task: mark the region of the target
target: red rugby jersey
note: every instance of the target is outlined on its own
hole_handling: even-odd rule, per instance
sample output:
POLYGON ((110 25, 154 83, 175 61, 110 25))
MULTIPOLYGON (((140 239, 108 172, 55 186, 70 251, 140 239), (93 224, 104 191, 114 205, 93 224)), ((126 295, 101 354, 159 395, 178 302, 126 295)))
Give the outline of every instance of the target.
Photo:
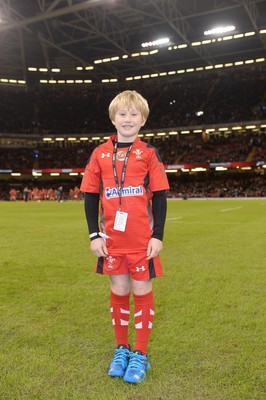
MULTIPOLYGON (((112 136, 107 142, 97 147, 92 154, 89 162, 86 167, 80 190, 84 192, 99 193, 101 206, 100 209, 100 225, 103 232, 110 237, 106 242, 108 249, 112 254, 119 253, 146 251, 148 243, 151 237, 153 226, 153 219, 151 205, 152 192, 162 190, 168 190, 169 186, 164 167, 155 148, 142 141, 137 137, 134 142, 130 153, 126 169, 125 178, 122 195, 122 211, 127 212, 128 216, 125 232, 118 231, 114 229, 114 222, 116 213, 119 209, 119 198, 114 177, 112 158, 116 136, 112 136)), ((116 158, 116 168, 120 185, 121 175, 127 148, 118 148, 116 158)))

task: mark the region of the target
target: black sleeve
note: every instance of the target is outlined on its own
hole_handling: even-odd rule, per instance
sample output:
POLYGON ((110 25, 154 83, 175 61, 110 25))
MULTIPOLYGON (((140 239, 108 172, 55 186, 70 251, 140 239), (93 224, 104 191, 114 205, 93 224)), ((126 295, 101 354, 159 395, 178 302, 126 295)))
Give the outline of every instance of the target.
POLYGON ((167 204, 166 191, 163 190, 154 192, 153 191, 152 204, 154 223, 154 227, 152 237, 158 239, 162 241, 164 232, 165 219, 166 219, 167 204))
MULTIPOLYGON (((98 233, 99 231, 98 217, 99 211, 99 194, 97 193, 91 193, 85 192, 85 211, 87 223, 88 224, 89 234, 98 233)), ((92 240, 97 238, 101 236, 97 235, 90 239, 92 240)))

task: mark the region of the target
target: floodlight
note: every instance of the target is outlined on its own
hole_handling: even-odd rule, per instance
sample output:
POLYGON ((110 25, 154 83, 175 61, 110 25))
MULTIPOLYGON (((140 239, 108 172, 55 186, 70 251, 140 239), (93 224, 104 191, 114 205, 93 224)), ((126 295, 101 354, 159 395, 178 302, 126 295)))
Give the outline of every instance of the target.
POLYGON ((201 116, 205 113, 202 111, 198 111, 194 114, 196 114, 196 116, 201 116))
POLYGON ((227 168, 222 166, 219 166, 215 167, 215 170, 218 171, 224 171, 229 169, 227 168))
POLYGON ((160 39, 148 42, 145 42, 140 45, 145 48, 146 47, 151 47, 160 45, 169 43, 169 38, 162 38, 160 39))
POLYGON ((221 26, 213 28, 209 30, 204 31, 204 35, 212 35, 224 33, 233 31, 234 29, 235 31, 235 26, 231 25, 229 26, 221 26))

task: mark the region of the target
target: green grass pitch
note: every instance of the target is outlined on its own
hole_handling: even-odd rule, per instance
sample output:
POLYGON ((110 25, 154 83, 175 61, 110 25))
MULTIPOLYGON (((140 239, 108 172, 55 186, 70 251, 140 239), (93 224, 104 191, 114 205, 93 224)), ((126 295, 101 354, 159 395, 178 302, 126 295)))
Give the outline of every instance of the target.
MULTIPOLYGON (((266 354, 265 290, 266 286, 266 200, 207 200, 169 201, 162 258, 165 272, 164 277, 153 280, 156 305, 154 323, 149 345, 151 368, 145 381, 137 386, 125 384, 121 379, 110 379, 106 373, 115 345, 109 309, 109 279, 93 272, 95 258, 91 253, 82 202, 0 203, 0 396, 0 400, 143 400, 266 400, 265 368, 266 354)), ((131 314, 130 329, 131 344, 134 342, 133 318, 131 314)))

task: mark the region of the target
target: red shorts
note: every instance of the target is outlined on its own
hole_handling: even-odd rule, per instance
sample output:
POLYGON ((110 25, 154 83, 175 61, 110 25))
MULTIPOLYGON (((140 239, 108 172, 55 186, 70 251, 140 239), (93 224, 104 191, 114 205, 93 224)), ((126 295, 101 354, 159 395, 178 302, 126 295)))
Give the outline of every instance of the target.
POLYGON ((163 275, 162 265, 159 255, 149 260, 146 260, 146 253, 134 253, 126 254, 113 254, 106 257, 99 257, 95 268, 95 272, 102 274, 110 275, 114 275, 129 274, 135 280, 148 280, 152 278, 159 277, 163 275))

